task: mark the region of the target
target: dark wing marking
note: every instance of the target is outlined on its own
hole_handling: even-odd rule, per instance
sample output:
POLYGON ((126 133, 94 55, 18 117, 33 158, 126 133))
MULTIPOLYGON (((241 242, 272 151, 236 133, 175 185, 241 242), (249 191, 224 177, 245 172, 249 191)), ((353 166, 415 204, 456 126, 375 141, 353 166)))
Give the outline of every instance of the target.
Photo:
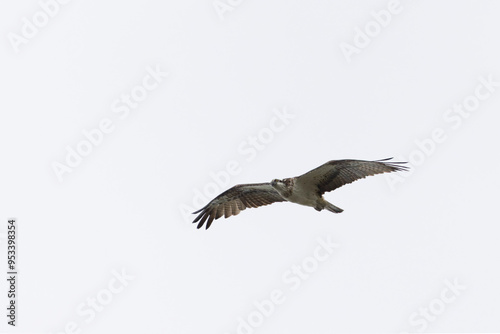
POLYGON ((321 195, 326 192, 334 190, 344 185, 372 175, 391 172, 408 170, 408 167, 402 165, 407 162, 388 162, 391 158, 374 161, 352 160, 333 160, 326 163, 298 177, 296 182, 302 183, 304 185, 315 186, 317 192, 321 195))
POLYGON ((203 208, 197 211, 193 212, 193 214, 199 213, 199 214, 192 223, 195 223, 199 221, 197 228, 200 229, 208 218, 208 221, 206 227, 207 230, 215 219, 217 219, 224 215, 227 218, 233 215, 237 215, 241 211, 247 208, 253 208, 271 204, 275 202, 280 202, 287 201, 268 183, 260 183, 258 184, 247 184, 237 185, 222 193, 215 198, 203 208))

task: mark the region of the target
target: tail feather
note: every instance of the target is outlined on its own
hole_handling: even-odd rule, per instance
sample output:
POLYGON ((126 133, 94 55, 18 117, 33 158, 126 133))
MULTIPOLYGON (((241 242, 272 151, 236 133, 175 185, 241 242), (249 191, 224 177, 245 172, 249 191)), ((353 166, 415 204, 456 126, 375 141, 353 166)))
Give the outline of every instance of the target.
POLYGON ((325 208, 326 209, 329 211, 333 212, 334 213, 340 213, 344 211, 344 210, 328 202, 327 201, 325 208))

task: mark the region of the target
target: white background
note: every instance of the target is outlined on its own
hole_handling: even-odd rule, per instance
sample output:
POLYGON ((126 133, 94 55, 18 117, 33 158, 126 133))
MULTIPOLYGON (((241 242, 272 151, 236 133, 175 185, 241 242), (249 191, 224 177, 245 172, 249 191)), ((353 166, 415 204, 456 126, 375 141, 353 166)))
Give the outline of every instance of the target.
MULTIPOLYGON (((423 330, 409 318, 439 299, 448 281, 466 286, 424 330, 434 332, 464 331, 473 332, 500 331, 500 251, 498 219, 500 86, 459 124, 444 118, 450 108, 473 96, 482 76, 500 82, 499 2, 491 1, 402 1, 389 23, 348 61, 339 47, 345 42, 353 45, 356 32, 375 20, 371 13, 387 10, 389 1, 232 1, 232 9, 219 16, 211 1, 74 1, 60 6, 58 12, 16 51, 8 36, 20 35, 25 21, 42 10, 38 1, 5 1, 0 5, 1 57, 0 181, 1 269, 6 268, 5 244, 7 217, 17 217, 19 240, 18 327, 6 325, 5 311, 1 311, 1 331, 11 333, 41 332, 60 333, 73 322, 81 333, 237 333, 240 318, 245 319, 256 310, 254 302, 266 299, 275 288, 285 293, 285 300, 251 332, 262 333, 394 332, 423 330), (393 156, 400 160, 413 158, 412 172, 392 186, 386 176, 374 176, 325 195, 328 200, 345 210, 341 215, 285 203, 245 211, 233 218, 216 220, 209 230, 196 228, 182 211, 200 207, 193 204, 195 190, 204 193, 213 173, 223 171, 229 161, 238 161, 240 169, 220 191, 239 183, 262 182, 299 175, 327 161, 348 158, 374 160, 393 156), (85 138, 82 132, 94 129, 107 117, 116 126, 60 183, 52 164, 65 162, 68 146, 75 149, 85 138), (318 239, 329 237, 341 246, 294 290, 281 278, 285 272, 314 254, 318 239), (142 83, 148 68, 158 67, 170 75, 122 120, 110 105, 142 83), (92 319, 77 312, 78 306, 106 290, 114 272, 123 270, 134 278, 92 319), (269 127, 277 108, 295 115, 253 158, 237 149, 269 127), (447 139, 425 155, 417 145, 440 127, 447 139)), ((5 310, 7 285, 1 280, 1 309, 5 310)))

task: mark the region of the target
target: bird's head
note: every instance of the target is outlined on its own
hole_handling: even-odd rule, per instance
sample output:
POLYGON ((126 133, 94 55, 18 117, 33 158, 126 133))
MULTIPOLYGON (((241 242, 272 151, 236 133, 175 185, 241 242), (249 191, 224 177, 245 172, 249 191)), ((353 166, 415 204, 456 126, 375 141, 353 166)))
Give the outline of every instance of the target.
POLYGON ((287 198, 291 195, 293 186, 293 180, 291 179, 281 179, 283 180, 278 179, 274 179, 271 181, 271 185, 282 197, 287 198))

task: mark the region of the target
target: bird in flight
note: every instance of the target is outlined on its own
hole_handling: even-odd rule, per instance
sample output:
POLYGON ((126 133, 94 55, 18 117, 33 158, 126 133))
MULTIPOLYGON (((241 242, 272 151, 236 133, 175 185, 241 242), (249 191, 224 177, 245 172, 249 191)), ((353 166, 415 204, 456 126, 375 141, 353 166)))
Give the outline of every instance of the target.
POLYGON ((322 195, 326 192, 332 191, 344 185, 366 177, 377 174, 408 170, 408 167, 404 166, 405 162, 391 162, 391 158, 373 161, 353 160, 332 160, 300 176, 282 179, 275 179, 268 183, 243 184, 237 185, 220 194, 204 207, 192 214, 199 214, 192 223, 198 222, 197 229, 201 228, 206 223, 206 230, 210 227, 213 221, 223 216, 227 218, 233 215, 237 215, 246 208, 254 208, 271 204, 277 202, 290 202, 312 207, 318 211, 326 210, 336 213, 342 213, 342 209, 325 200, 322 195))

